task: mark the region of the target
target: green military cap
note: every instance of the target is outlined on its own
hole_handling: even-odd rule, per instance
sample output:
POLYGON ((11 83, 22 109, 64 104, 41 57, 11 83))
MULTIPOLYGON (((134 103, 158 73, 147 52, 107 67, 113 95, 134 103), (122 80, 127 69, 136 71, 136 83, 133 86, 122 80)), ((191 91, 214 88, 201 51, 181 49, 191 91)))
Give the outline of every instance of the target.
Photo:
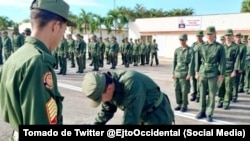
POLYGON ((69 11, 69 5, 63 0, 33 0, 32 4, 31 5, 31 10, 34 9, 38 9, 45 10, 51 12, 60 16, 66 20, 67 20, 67 25, 70 26, 75 26, 75 24, 68 19, 69 11))
POLYGON ((106 83, 106 79, 104 74, 103 73, 95 72, 89 72, 85 74, 82 85, 83 94, 89 98, 91 106, 93 107, 97 107, 101 102, 102 94, 104 92, 106 83))
POLYGON ((8 34, 8 32, 7 31, 3 31, 3 34, 8 34))
POLYGON ((238 33, 234 36, 239 37, 243 36, 240 34, 242 33, 238 33))
POLYGON ((27 32, 31 32, 31 29, 29 28, 25 28, 25 30, 23 31, 27 32))
POLYGON ((116 37, 114 36, 111 38, 116 40, 116 37))
POLYGON ((231 29, 227 29, 225 32, 225 36, 232 36, 233 34, 233 30, 231 29))
POLYGON ((202 30, 198 30, 196 33, 196 36, 203 36, 203 31, 202 30))
POLYGON ((216 32, 216 30, 214 26, 208 26, 206 29, 206 34, 211 34, 216 32))
POLYGON ((75 35, 81 37, 81 36, 82 35, 78 33, 78 34, 75 35))
POLYGON ((226 38, 224 36, 220 36, 221 41, 222 40, 226 38))
POLYGON ((187 34, 181 34, 179 37, 180 40, 187 40, 188 39, 187 34))

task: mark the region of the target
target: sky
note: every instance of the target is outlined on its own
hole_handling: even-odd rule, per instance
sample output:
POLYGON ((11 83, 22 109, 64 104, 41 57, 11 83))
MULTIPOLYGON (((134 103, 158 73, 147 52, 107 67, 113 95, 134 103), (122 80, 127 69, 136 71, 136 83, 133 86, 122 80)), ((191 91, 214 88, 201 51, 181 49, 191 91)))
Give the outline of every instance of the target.
MULTIPOLYGON (((91 12, 102 16, 106 16, 109 10, 113 9, 118 6, 118 7, 122 6, 130 8, 134 8, 136 4, 140 4, 147 9, 155 8, 156 9, 161 9, 165 11, 169 11, 173 9, 177 9, 192 8, 194 11, 194 15, 222 14, 240 13, 241 6, 242 0, 65 0, 70 6, 70 11, 74 14, 79 15, 82 8, 87 12, 91 12)), ((29 10, 30 5, 33 0, 0 0, 0 16, 4 16, 16 22, 20 22, 24 19, 29 19, 29 10)))

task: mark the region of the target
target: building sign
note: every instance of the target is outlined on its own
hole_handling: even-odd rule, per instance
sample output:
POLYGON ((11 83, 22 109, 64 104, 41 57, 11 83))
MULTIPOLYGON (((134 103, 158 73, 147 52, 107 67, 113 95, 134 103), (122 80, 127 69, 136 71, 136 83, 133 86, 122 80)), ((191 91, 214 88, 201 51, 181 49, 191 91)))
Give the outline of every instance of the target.
POLYGON ((200 29, 201 27, 201 17, 180 17, 178 20, 178 28, 185 29, 200 29))

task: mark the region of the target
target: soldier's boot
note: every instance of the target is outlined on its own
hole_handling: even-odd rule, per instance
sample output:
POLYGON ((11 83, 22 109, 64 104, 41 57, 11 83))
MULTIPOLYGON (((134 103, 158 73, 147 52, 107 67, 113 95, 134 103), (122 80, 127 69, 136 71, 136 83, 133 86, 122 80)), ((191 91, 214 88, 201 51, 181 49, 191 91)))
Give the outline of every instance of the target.
POLYGON ((196 98, 196 102, 199 103, 200 99, 201 98, 197 96, 196 98))
POLYGON ((154 65, 153 64, 153 62, 151 62, 150 66, 154 65))
POLYGON ((197 97, 196 98, 197 92, 193 92, 191 95, 191 97, 190 101, 195 101, 197 97))
POLYGON ((222 108, 223 106, 223 102, 219 102, 217 106, 217 108, 222 108))

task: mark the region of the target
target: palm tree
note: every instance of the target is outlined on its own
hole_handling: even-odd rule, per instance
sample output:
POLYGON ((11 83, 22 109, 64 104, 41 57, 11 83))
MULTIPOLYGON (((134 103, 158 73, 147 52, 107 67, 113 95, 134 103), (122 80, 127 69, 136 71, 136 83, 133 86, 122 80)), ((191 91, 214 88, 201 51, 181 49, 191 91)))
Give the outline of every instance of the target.
POLYGON ((72 27, 71 28, 71 32, 72 34, 75 29, 76 29, 80 32, 82 32, 83 28, 82 27, 82 22, 80 18, 76 15, 70 12, 69 13, 69 17, 70 21, 71 21, 77 25, 72 27))
POLYGON ((91 19, 94 14, 90 12, 87 12, 83 9, 81 9, 81 12, 79 18, 81 19, 83 26, 82 24, 84 31, 84 33, 87 34, 89 33, 91 19))
POLYGON ((242 14, 244 12, 250 12, 250 0, 243 0, 242 3, 241 10, 242 14))
POLYGON ((0 30, 4 30, 8 29, 8 27, 10 26, 9 23, 10 25, 8 17, 0 16, 0 30))

